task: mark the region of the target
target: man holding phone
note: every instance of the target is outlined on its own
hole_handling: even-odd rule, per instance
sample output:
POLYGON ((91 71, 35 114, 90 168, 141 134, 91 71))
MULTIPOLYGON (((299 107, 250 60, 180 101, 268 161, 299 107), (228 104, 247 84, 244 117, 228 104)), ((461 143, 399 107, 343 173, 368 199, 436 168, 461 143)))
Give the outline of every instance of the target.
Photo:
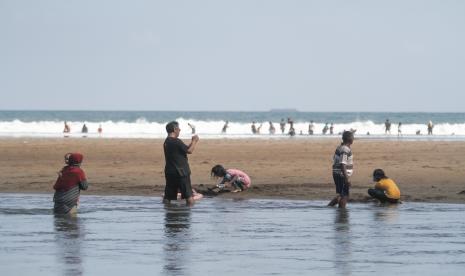
POLYGON ((187 154, 192 154, 199 140, 197 135, 192 136, 191 144, 187 145, 185 144, 178 138, 180 133, 179 122, 173 121, 166 124, 166 130, 168 135, 164 143, 165 167, 165 177, 166 181, 165 192, 163 202, 168 204, 172 200, 176 200, 177 198, 178 190, 181 194, 183 199, 185 199, 188 206, 192 206, 194 203, 193 194, 191 184, 190 175, 191 173, 188 161, 187 154))

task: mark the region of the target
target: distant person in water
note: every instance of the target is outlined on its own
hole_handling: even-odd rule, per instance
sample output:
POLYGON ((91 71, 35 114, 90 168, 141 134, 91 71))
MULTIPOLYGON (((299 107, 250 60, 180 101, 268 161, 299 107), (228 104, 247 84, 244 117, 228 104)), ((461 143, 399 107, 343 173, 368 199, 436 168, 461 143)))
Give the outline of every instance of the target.
POLYGON ((329 129, 330 133, 330 135, 333 135, 334 133, 334 125, 332 122, 329 129))
POLYGON ((272 122, 270 120, 269 122, 269 133, 270 135, 274 135, 276 131, 276 130, 272 122))
POLYGON ((387 120, 386 118, 385 125, 385 134, 389 134, 387 133, 391 134, 391 123, 388 118, 387 120))
POLYGON ((431 120, 428 122, 427 128, 428 132, 428 135, 433 135, 433 130, 434 126, 431 120))
POLYGON ((84 171, 80 167, 83 160, 83 155, 79 153, 67 153, 65 156, 65 162, 66 166, 62 168, 53 187, 55 191, 53 200, 54 202, 54 213, 59 214, 76 214, 79 201, 80 190, 87 190, 88 184, 84 171))
POLYGON ((326 123, 322 130, 322 134, 325 135, 327 134, 329 127, 328 128, 328 123, 326 123))
POLYGON ((286 121, 285 123, 284 118, 282 118, 280 124, 280 128, 283 135, 285 131, 286 121))
POLYGON ((287 122, 290 126, 288 134, 291 136, 295 136, 296 134, 296 132, 294 126, 294 122, 290 117, 289 119, 288 117, 287 122))
POLYGON ((65 137, 69 136, 66 134, 70 133, 70 127, 65 120, 64 124, 64 128, 63 132, 65 135, 65 137))
POLYGON ((191 134, 195 134, 196 132, 196 130, 195 125, 188 123, 188 125, 191 129, 191 134))
POLYGON ((289 117, 287 119, 287 123, 291 125, 293 125, 294 121, 289 117))
POLYGON ((255 121, 253 121, 251 126, 251 130, 252 134, 257 134, 257 129, 255 123, 255 121))
POLYGON ((333 158, 332 174, 336 189, 337 196, 327 205, 330 206, 334 206, 338 204, 340 208, 345 208, 349 197, 349 189, 351 185, 350 178, 353 172, 353 156, 351 146, 354 140, 354 134, 349 131, 344 131, 342 135, 342 142, 335 151, 333 158))
POLYGON ((82 137, 86 137, 85 133, 86 135, 88 132, 88 128, 85 123, 84 125, 83 123, 83 126, 81 132, 82 133, 85 135, 82 137))
POLYGON ((261 129, 263 124, 259 124, 261 125, 257 127, 257 131, 256 134, 261 134, 261 129))
POLYGON ((391 203, 398 203, 400 199, 400 191, 398 187, 394 181, 386 176, 384 171, 381 169, 376 169, 373 173, 373 179, 376 183, 374 189, 368 189, 368 194, 373 198, 378 199, 382 203, 388 202, 391 203))
POLYGON ((225 134, 227 131, 227 129, 229 126, 228 127, 229 121, 226 121, 222 129, 222 133, 225 134))
POLYGON ((296 135, 296 132, 294 127, 293 124, 291 124, 288 134, 289 135, 292 137, 296 135))
POLYGON ((400 121, 398 124, 398 135, 399 137, 402 136, 402 124, 400 121))
POLYGON ((314 124, 313 120, 311 121, 310 122, 308 129, 308 133, 309 135, 313 135, 314 133, 314 124))
POLYGON ((101 124, 100 124, 98 129, 98 133, 100 137, 103 131, 102 126, 101 124))
POLYGON ((168 134, 163 146, 165 158, 165 176, 166 182, 163 202, 168 204, 172 200, 177 200, 178 191, 181 191, 181 198, 186 200, 186 205, 191 206, 194 204, 193 191, 190 178, 191 172, 188 161, 187 154, 192 154, 199 140, 198 135, 193 135, 191 139, 191 143, 188 145, 185 144, 178 138, 181 130, 177 121, 171 121, 166 126, 166 130, 168 134))
POLYGON ((230 186, 233 188, 233 192, 240 192, 245 190, 249 188, 251 184, 250 177, 244 172, 240 170, 236 169, 226 169, 221 165, 215 165, 211 170, 212 177, 222 178, 217 185, 218 188, 223 189, 226 187, 230 186))

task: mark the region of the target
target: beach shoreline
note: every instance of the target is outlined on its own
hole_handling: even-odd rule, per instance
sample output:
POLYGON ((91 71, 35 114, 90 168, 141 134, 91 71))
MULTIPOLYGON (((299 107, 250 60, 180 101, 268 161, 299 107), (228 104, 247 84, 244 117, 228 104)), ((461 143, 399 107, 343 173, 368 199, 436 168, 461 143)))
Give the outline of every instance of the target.
MULTIPOLYGON (((88 195, 128 195, 161 197, 164 187, 164 160, 162 148, 163 139, 73 138, 0 138, 0 172, 3 177, 0 182, 0 193, 53 193, 52 187, 56 179, 57 173, 63 165, 63 155, 68 152, 80 152, 84 154, 83 168, 87 175, 90 185, 89 190, 82 193, 88 195)), ((238 168, 248 173, 252 179, 252 186, 250 190, 240 193, 223 193, 218 197, 241 199, 253 198, 315 200, 330 200, 335 194, 331 171, 331 159, 336 147, 341 141, 337 138, 308 140, 290 139, 269 140, 225 139, 215 139, 201 140, 194 154, 189 155, 193 188, 202 191, 215 185, 215 180, 210 177, 210 168, 219 163, 228 168, 238 168)), ((374 185, 370 176, 374 168, 381 168, 396 181, 402 191, 402 201, 440 202, 445 203, 465 203, 465 184, 463 180, 465 173, 465 159, 462 154, 465 150, 465 141, 385 141, 360 139, 355 141, 353 147, 355 172, 352 180, 351 197, 353 201, 362 202, 367 200, 366 190, 374 185)))

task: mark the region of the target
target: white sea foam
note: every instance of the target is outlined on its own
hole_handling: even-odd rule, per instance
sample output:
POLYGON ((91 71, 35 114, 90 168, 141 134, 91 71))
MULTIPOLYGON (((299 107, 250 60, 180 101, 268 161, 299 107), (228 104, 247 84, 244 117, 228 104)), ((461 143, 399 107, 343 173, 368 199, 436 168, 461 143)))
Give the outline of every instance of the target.
MULTIPOLYGON (((89 130, 88 137, 99 137, 97 130, 101 123, 103 130, 102 136, 109 138, 164 138, 166 135, 165 126, 167 122, 150 122, 142 117, 134 122, 117 121, 94 122, 70 121, 68 123, 71 128, 70 137, 78 137, 82 136, 81 129, 85 122, 89 130)), ((182 118, 178 118, 182 132, 182 137, 189 137, 191 133, 191 128, 186 124, 190 123, 196 126, 196 133, 205 138, 253 138, 286 137, 281 132, 278 122, 273 122, 276 131, 276 135, 269 135, 269 122, 257 122, 256 127, 262 126, 260 135, 252 135, 250 123, 230 122, 226 134, 220 133, 226 121, 198 121, 182 118)), ((63 137, 63 122, 53 121, 25 122, 18 120, 11 121, 0 121, 0 136, 5 137, 63 137)), ((335 136, 345 130, 353 129, 357 130, 356 134, 361 137, 366 136, 369 132, 371 137, 389 137, 397 136, 397 125, 393 125, 391 129, 391 135, 385 135, 384 128, 384 124, 376 124, 371 121, 355 122, 344 124, 334 124, 334 132, 335 136)), ((433 131, 434 135, 449 137, 454 137, 465 136, 465 123, 455 124, 444 123, 435 125, 433 131)), ((402 134, 405 136, 414 136, 419 129, 423 137, 427 135, 427 127, 423 124, 406 124, 402 126, 402 134)), ((298 137, 301 131, 308 138, 308 122, 297 122, 294 125, 298 137)), ((314 132, 315 136, 321 137, 324 123, 315 123, 314 132)), ((290 129, 287 123, 285 133, 290 129)))

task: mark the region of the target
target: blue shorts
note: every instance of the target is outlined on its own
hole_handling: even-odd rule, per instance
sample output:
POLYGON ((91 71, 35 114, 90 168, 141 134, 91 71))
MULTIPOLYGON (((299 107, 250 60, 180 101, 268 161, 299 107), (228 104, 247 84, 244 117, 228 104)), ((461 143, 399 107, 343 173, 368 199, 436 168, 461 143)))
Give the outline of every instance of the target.
POLYGON ((333 178, 336 188, 336 193, 340 195, 341 197, 348 196, 349 196, 349 184, 348 186, 345 178, 342 174, 334 173, 333 174, 333 178))

